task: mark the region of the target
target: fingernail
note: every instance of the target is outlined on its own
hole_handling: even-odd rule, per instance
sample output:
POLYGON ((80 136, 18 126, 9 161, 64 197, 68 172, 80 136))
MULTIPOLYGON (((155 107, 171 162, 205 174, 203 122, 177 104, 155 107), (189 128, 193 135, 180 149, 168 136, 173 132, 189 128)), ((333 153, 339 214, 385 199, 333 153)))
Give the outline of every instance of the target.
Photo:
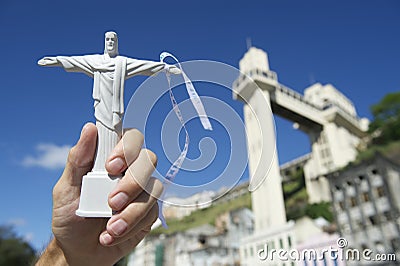
POLYGON ((88 125, 86 124, 85 124, 81 131, 80 137, 81 136, 82 136, 86 130, 86 129, 88 125))
POLYGON ((101 234, 100 240, 101 244, 106 245, 110 245, 113 241, 113 237, 107 233, 106 233, 102 235, 101 234))
POLYGON ((118 236, 124 233, 124 232, 127 228, 128 225, 127 224, 123 219, 120 219, 110 225, 110 230, 117 236, 118 236))
POLYGON ((115 210, 119 210, 125 206, 129 199, 128 195, 127 194, 123 192, 120 192, 118 193, 110 199, 110 203, 111 207, 115 210))
POLYGON ((112 168, 109 170, 112 170, 116 172, 118 172, 122 170, 124 166, 124 163, 122 159, 118 157, 109 162, 109 168, 112 168))

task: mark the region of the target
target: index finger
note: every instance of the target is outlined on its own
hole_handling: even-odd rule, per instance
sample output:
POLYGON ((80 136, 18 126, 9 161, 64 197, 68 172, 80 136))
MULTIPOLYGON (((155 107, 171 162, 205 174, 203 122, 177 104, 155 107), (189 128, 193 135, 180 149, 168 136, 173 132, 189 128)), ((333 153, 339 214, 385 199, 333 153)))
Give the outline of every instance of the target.
POLYGON ((132 162, 136 160, 141 150, 143 143, 144 139, 143 135, 139 130, 135 129, 129 129, 125 131, 123 136, 111 153, 105 164, 106 169, 110 175, 118 175, 127 169, 132 162))

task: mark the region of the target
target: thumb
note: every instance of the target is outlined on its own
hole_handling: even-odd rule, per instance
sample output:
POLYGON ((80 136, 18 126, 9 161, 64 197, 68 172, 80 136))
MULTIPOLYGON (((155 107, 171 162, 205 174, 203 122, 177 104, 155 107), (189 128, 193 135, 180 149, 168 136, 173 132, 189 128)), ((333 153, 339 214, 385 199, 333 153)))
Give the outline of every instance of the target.
POLYGON ((81 133, 80 138, 75 146, 70 150, 64 172, 61 178, 64 182, 68 183, 72 186, 80 186, 82 182, 82 177, 86 174, 92 169, 95 155, 97 140, 97 129, 95 125, 91 123, 87 123, 83 128, 81 133))

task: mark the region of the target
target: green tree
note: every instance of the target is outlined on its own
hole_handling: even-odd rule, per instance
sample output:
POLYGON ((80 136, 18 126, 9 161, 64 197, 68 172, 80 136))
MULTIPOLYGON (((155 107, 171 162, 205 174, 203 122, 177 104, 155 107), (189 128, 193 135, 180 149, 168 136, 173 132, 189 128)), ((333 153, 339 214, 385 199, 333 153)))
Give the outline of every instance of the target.
POLYGON ((0 266, 19 266, 30 265, 34 262, 35 258, 35 252, 33 248, 25 241, 17 236, 16 235, 12 227, 8 226, 0 225, 0 266))
POLYGON ((371 107, 371 111, 374 117, 373 121, 370 125, 370 133, 379 132, 378 136, 374 138, 373 144, 385 144, 400 139, 400 92, 396 92, 387 94, 380 102, 376 104, 371 107))
POLYGON ((321 217, 325 218, 327 221, 332 222, 333 222, 334 218, 332 210, 331 203, 329 202, 319 202, 321 203, 308 204, 305 210, 305 214, 311 218, 314 219, 321 217))

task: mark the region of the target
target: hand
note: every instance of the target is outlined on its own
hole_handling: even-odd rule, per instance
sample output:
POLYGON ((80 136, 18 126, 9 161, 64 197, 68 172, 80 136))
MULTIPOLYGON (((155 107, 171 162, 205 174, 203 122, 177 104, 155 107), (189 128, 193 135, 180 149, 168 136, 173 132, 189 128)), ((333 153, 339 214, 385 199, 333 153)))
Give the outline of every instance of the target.
POLYGON ((57 65, 60 63, 58 62, 56 57, 45 57, 43 58, 38 61, 38 65, 43 66, 52 66, 57 65))
POLYGON ((88 124, 83 128, 79 142, 70 151, 66 167, 63 174, 53 189, 53 214, 52 227, 54 235, 54 239, 37 264, 42 265, 54 264, 87 265, 112 265, 132 250, 144 237, 150 230, 151 226, 158 217, 158 208, 156 200, 162 193, 162 183, 150 176, 155 169, 156 161, 156 155, 149 150, 141 149, 143 142, 143 136, 138 130, 128 130, 112 152, 106 163, 106 169, 112 175, 118 175, 127 171, 109 196, 109 206, 118 213, 109 218, 83 218, 75 215, 79 202, 82 178, 92 168, 96 146, 97 128, 92 124, 88 124), (150 196, 146 191, 150 192, 150 196))

